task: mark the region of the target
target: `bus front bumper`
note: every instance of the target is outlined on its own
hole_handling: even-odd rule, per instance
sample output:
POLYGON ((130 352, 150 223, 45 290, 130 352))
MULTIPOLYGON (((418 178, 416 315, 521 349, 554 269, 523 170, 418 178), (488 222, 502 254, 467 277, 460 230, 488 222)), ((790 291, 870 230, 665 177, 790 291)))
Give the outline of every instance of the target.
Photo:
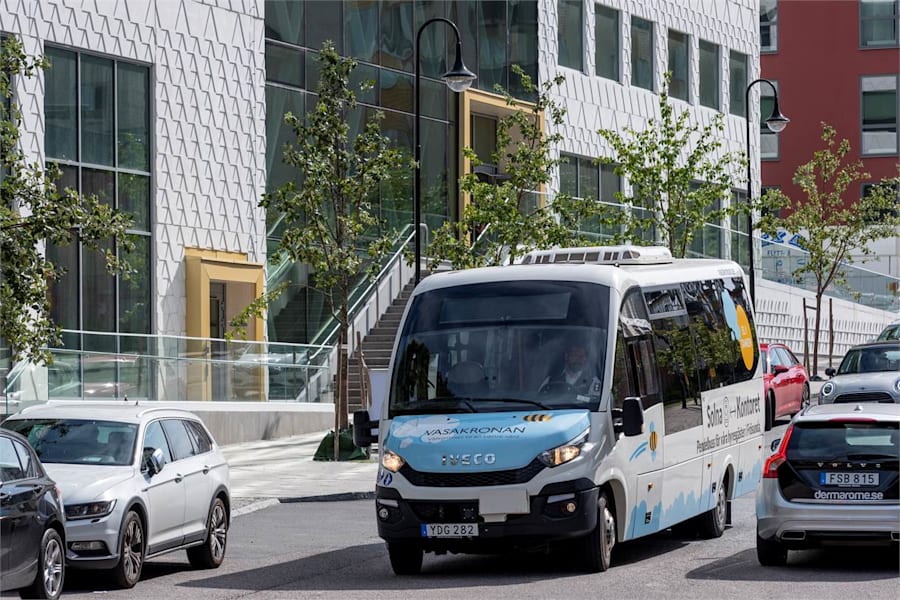
POLYGON ((536 495, 529 498, 529 512, 524 514, 509 514, 502 522, 486 522, 479 514, 477 498, 469 500, 444 500, 403 498, 396 489, 376 486, 376 514, 379 536, 389 542, 415 543, 427 551, 473 553, 493 553, 515 548, 528 548, 587 535, 597 526, 599 489, 586 479, 549 486, 536 495), (477 534, 464 537, 429 537, 429 524, 476 524, 477 534))

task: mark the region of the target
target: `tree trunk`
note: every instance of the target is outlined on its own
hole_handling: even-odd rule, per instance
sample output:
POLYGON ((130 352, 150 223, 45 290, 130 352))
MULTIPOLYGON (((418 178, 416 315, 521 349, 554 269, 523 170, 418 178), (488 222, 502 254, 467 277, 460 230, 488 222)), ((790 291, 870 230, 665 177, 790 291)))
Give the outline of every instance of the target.
POLYGON ((813 376, 818 375, 818 357, 820 334, 821 312, 822 291, 817 291, 816 298, 815 319, 813 337, 813 376))

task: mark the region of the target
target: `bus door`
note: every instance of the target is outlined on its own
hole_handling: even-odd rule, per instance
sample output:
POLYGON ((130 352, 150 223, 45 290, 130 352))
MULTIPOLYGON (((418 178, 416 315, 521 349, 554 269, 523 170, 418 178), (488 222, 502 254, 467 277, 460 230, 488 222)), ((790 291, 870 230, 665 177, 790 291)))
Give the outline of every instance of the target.
POLYGON ((616 449, 624 463, 622 470, 629 474, 629 506, 620 515, 625 524, 625 540, 659 531, 663 485, 662 477, 663 447, 661 434, 662 418, 658 380, 652 358, 653 351, 650 324, 640 290, 636 288, 626 294, 620 310, 616 341, 614 370, 612 381, 612 404, 614 420, 618 418, 626 397, 640 397, 644 410, 644 434, 632 437, 619 437, 616 449))

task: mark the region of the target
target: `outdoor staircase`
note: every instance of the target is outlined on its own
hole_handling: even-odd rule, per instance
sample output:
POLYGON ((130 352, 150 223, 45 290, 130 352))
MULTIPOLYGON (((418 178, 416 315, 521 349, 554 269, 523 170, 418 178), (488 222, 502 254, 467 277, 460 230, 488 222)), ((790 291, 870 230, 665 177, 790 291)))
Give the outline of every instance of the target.
MULTIPOLYGON (((395 338, 403 312, 415 286, 411 281, 401 292, 391 305, 381 317, 374 328, 363 338, 361 349, 366 365, 369 369, 388 368, 395 338)), ((351 415, 355 410, 367 409, 362 396, 360 358, 359 349, 350 356, 349 366, 348 391, 349 410, 351 415)))

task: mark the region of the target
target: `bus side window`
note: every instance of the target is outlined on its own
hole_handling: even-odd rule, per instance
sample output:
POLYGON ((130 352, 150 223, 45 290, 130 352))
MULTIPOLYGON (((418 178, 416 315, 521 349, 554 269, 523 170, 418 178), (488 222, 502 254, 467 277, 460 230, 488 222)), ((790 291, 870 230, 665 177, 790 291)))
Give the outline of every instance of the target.
POLYGON ((627 293, 621 307, 616 341, 612 387, 613 408, 621 408, 626 396, 640 396, 645 409, 660 401, 656 372, 655 359, 652 348, 650 325, 645 305, 640 291, 636 289, 627 293))

